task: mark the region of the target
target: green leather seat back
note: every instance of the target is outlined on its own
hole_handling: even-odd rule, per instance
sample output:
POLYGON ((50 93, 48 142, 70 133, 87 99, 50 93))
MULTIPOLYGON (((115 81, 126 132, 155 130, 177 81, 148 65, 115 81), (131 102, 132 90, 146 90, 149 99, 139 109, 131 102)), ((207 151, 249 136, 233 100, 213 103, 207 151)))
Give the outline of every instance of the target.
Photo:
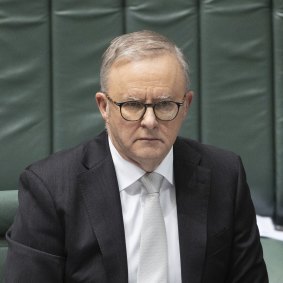
POLYGON ((209 143, 230 149, 241 154, 248 173, 248 180, 251 185, 253 197, 258 213, 272 216, 274 209, 274 177, 273 116, 273 89, 272 75, 273 71, 272 44, 272 35, 270 31, 272 23, 270 15, 270 3, 265 0, 247 0, 233 1, 204 1, 202 18, 201 22, 202 28, 201 38, 203 39, 202 60, 203 64, 202 81, 202 130, 203 134, 202 139, 205 143, 209 143))
POLYGON ((16 190, 18 177, 20 173, 26 165, 37 159, 48 155, 51 151, 51 92, 50 75, 51 71, 50 67, 51 61, 49 36, 50 28, 50 21, 47 2, 40 0, 19 1, 15 0, 9 1, 0 1, 0 9, 1 13, 0 22, 0 131, 0 190, 16 190))

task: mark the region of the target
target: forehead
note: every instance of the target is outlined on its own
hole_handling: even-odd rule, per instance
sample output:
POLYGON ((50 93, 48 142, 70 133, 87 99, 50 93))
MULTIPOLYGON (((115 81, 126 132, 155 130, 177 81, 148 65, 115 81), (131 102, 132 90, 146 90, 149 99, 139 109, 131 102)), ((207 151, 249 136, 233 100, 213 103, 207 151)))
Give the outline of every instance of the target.
POLYGON ((121 60, 113 64, 110 70, 108 80, 108 92, 113 94, 123 94, 128 96, 134 94, 156 94, 160 95, 163 93, 166 95, 173 93, 184 92, 185 86, 185 78, 178 60, 172 54, 165 54, 160 56, 141 59, 132 61, 126 60, 121 60))

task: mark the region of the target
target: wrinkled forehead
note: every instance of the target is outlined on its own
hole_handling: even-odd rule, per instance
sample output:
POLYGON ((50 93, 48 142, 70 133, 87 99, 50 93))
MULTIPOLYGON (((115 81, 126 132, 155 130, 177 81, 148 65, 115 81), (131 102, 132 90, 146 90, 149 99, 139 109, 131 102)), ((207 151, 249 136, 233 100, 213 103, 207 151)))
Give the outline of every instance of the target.
POLYGON ((183 72, 182 67, 177 57, 170 53, 161 53, 161 54, 149 56, 139 57, 137 56, 133 58, 129 57, 122 57, 116 60, 115 61, 110 68, 110 73, 120 72, 125 69, 130 72, 129 75, 136 74, 141 74, 147 75, 145 74, 160 75, 165 74, 173 70, 178 70, 178 75, 183 77, 183 72), (156 68, 159 72, 157 73, 153 72, 156 68), (146 71, 146 74, 143 73, 146 71))
MULTIPOLYGON (((186 81, 186 76, 184 72, 183 67, 178 58, 174 53, 168 52, 162 52, 158 53, 150 53, 145 56, 123 56, 119 57, 114 61, 109 69, 109 73, 118 72, 121 67, 128 65, 135 65, 135 63, 146 63, 142 65, 147 64, 149 69, 150 72, 151 62, 162 62, 163 57, 164 58, 170 58, 171 65, 166 69, 171 69, 178 68, 179 70, 179 75, 184 78, 184 81, 186 81)), ((167 70, 163 69, 165 70, 160 70, 165 73, 167 70)), ((139 71, 144 72, 144 68, 139 71)))
POLYGON ((184 93, 186 89, 185 81, 181 67, 177 60, 174 56, 166 55, 151 58, 149 57, 139 60, 132 61, 127 59, 117 61, 111 68, 108 80, 108 90, 113 94, 118 94, 131 95, 140 97, 141 94, 160 97, 164 96, 168 97, 173 93, 184 93))

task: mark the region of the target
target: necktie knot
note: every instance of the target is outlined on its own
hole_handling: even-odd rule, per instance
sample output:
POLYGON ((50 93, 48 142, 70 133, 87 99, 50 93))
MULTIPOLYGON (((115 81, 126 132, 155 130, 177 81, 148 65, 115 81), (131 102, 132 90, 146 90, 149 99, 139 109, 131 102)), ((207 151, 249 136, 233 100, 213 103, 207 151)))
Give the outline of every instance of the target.
POLYGON ((146 173, 141 179, 141 181, 144 185, 148 193, 148 194, 159 193, 160 191, 162 181, 163 177, 163 176, 155 172, 151 172, 153 173, 146 173))

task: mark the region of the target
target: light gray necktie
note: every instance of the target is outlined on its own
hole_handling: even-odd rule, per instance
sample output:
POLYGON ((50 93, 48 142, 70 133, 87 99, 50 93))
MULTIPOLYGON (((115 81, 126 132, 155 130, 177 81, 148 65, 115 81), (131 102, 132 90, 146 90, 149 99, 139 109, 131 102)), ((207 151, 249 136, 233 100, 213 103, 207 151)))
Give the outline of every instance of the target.
POLYGON ((142 228, 141 233, 140 255, 140 259, 138 271, 138 283, 167 283, 168 269, 167 242, 165 224, 160 205, 159 194, 161 184, 163 177, 156 173, 151 173, 149 174, 145 174, 141 179, 148 192, 145 197, 142 228))

